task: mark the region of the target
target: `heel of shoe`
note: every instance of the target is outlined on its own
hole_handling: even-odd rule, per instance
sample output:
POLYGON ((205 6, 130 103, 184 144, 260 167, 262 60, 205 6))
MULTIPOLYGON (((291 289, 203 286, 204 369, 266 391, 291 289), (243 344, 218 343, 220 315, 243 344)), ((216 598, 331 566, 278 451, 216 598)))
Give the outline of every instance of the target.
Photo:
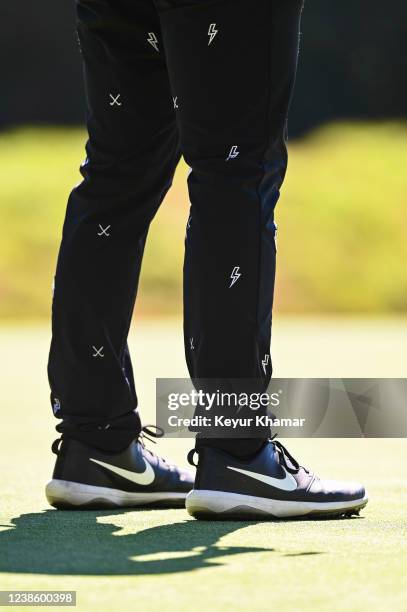
MULTIPOLYGON (((46 498, 50 505, 58 509, 72 509, 87 505, 91 502, 99 501, 95 494, 96 487, 92 487, 84 484, 57 479, 52 479, 46 486, 45 490, 46 498)), ((103 502, 106 503, 107 499, 103 499, 103 502)))
POLYGON ((219 511, 219 507, 215 504, 211 494, 211 491, 199 490, 194 489, 187 495, 185 503, 187 512, 193 517, 197 519, 212 519, 219 511))
MULTIPOLYGON (((69 481, 57 479, 52 479, 46 486, 45 491, 46 497, 50 505, 58 509, 92 509, 117 508, 130 502, 125 493, 117 490, 100 487, 69 481)), ((138 503, 143 503, 143 499, 138 503)), ((138 501, 136 496, 136 502, 138 501)))

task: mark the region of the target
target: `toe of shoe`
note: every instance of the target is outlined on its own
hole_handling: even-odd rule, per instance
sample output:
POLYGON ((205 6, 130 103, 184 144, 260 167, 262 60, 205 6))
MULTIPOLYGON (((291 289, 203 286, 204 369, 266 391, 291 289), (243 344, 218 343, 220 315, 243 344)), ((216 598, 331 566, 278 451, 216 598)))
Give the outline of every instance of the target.
POLYGON ((326 491, 349 500, 365 499, 366 494, 365 487, 361 484, 357 482, 349 481, 326 481, 325 484, 326 491))
POLYGON ((366 494, 365 487, 361 484, 357 482, 332 480, 314 481, 314 482, 309 492, 325 501, 347 501, 362 500, 366 498, 366 494))

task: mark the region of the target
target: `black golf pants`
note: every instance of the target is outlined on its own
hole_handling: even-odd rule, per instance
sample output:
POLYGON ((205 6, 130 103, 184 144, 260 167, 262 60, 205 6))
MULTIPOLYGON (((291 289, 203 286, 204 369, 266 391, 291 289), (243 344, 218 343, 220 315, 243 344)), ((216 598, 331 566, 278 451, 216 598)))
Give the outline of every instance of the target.
MULTIPOLYGON (((186 232, 184 275, 184 329, 186 360, 191 377, 210 379, 255 379, 265 389, 271 377, 270 341, 276 254, 274 212, 287 164, 285 137, 288 111, 297 62, 301 0, 77 0, 78 34, 84 65, 88 110, 87 157, 80 169, 84 180, 72 191, 68 203, 56 273, 53 303, 52 341, 48 366, 53 412, 61 420, 57 431, 107 450, 120 450, 139 434, 141 427, 127 338, 135 300, 144 247, 149 226, 172 181, 181 153, 191 169, 188 180, 191 207, 186 232)), ((263 440, 228 441, 242 450, 255 449, 263 440)))

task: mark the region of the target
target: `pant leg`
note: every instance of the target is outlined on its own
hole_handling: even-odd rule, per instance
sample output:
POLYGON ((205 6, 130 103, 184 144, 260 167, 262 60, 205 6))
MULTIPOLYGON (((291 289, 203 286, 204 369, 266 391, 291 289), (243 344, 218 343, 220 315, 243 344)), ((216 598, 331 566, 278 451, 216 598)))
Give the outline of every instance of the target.
POLYGON ((170 185, 179 156, 179 141, 157 13, 151 0, 78 0, 77 5, 79 40, 83 57, 88 109, 88 127, 87 158, 80 168, 84 180, 70 193, 56 272, 53 304, 52 335, 48 369, 54 415, 63 421, 56 429, 96 446, 115 449, 125 447, 140 431, 140 420, 137 411, 137 400, 127 342, 145 242, 150 222, 170 185))
MULTIPOLYGON (((274 212, 287 167, 287 154, 285 141, 287 116, 296 70, 302 0, 157 0, 173 95, 177 101, 177 113, 183 155, 192 170, 188 179, 191 204, 191 213, 187 231, 184 273, 185 350, 189 371, 193 379, 215 379, 226 388, 230 379, 249 379, 258 383, 258 388, 266 389, 272 373, 270 343, 276 255, 274 212)), ((263 442, 264 438, 250 441, 229 441, 226 448, 237 447, 256 450, 263 442)))

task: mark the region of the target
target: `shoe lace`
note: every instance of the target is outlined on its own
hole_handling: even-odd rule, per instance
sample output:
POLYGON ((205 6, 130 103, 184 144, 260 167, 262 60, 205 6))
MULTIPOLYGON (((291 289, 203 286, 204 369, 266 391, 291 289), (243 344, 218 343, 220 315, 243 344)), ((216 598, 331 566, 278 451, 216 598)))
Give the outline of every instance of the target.
POLYGON ((149 424, 142 427, 141 431, 138 438, 138 441, 148 453, 153 456, 155 455, 162 462, 167 465, 168 469, 176 469, 176 466, 170 463, 164 458, 157 455, 151 450, 146 447, 145 439, 152 443, 156 445, 156 441, 152 438, 160 438, 164 436, 164 430, 160 427, 154 424, 149 424))
POLYGON ((160 438, 164 436, 164 430, 160 427, 154 424, 150 424, 143 426, 139 435, 138 440, 145 448, 145 444, 144 439, 149 441, 156 445, 156 441, 152 438, 160 438))
POLYGON ((305 472, 309 473, 309 470, 303 466, 301 466, 297 460, 293 457, 282 443, 278 440, 276 438, 278 434, 274 434, 270 439, 270 440, 274 445, 279 455, 279 461, 288 472, 292 474, 297 474, 301 468, 305 470, 305 472))
MULTIPOLYGON (((305 470, 305 472, 310 473, 308 469, 300 465, 298 461, 293 457, 282 443, 278 440, 276 438, 278 434, 275 434, 268 440, 273 443, 279 455, 279 460, 281 464, 285 467, 287 471, 293 474, 297 474, 301 468, 305 470)), ((197 465, 194 461, 195 454, 199 456, 199 449, 193 448, 188 452, 187 459, 189 464, 196 467, 197 465)))

